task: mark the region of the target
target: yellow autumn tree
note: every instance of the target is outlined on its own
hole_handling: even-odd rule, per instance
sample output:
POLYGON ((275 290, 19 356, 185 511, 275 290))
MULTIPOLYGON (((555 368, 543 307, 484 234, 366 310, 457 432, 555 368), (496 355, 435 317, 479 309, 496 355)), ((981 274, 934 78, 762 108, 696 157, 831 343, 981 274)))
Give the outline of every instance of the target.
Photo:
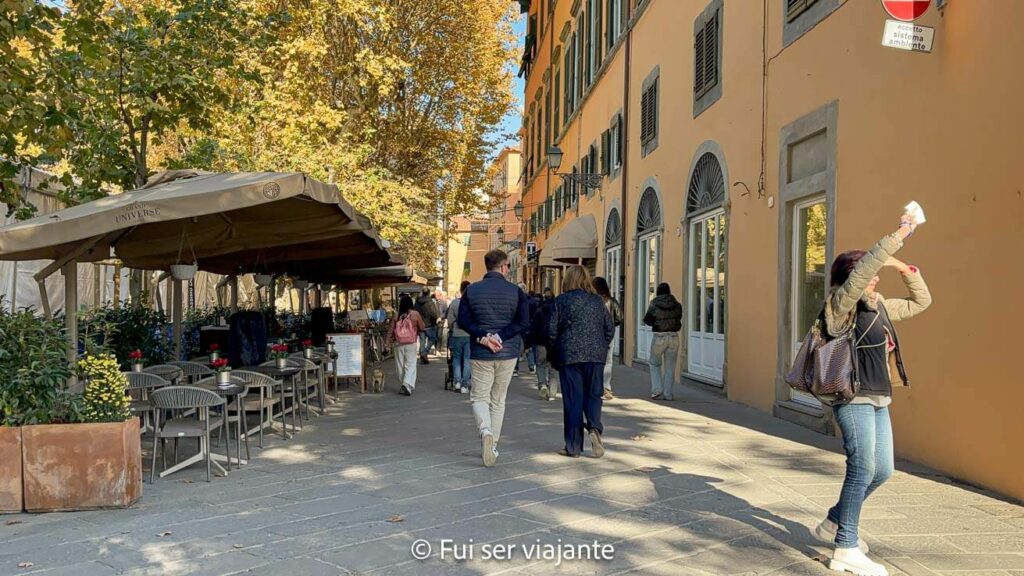
POLYGON ((337 184, 355 207, 366 214, 409 262, 424 272, 435 270, 443 217, 479 209, 480 195, 473 193, 484 185, 496 128, 513 103, 508 62, 514 59, 513 4, 504 0, 312 0, 300 3, 274 0, 251 0, 254 13, 280 13, 283 21, 275 31, 276 41, 270 49, 254 49, 240 56, 262 78, 258 86, 235 77, 227 81, 240 106, 221 115, 212 131, 195 132, 184 127, 160 148, 166 164, 247 170, 299 170, 337 184))

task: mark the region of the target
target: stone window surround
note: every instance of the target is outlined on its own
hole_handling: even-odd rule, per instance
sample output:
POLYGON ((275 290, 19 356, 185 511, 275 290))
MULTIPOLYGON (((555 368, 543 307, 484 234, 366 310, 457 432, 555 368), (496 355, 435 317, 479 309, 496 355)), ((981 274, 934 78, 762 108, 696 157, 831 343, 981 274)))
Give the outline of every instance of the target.
POLYGON ((791 249, 793 224, 790 215, 793 204, 816 195, 824 195, 829 225, 826 234, 826 264, 830 263, 834 255, 834 245, 836 193, 838 101, 833 101, 783 127, 780 131, 779 148, 779 190, 777 202, 779 217, 778 250, 780 265, 777 296, 778 322, 774 415, 825 434, 832 433, 830 411, 791 401, 790 389, 784 380, 784 374, 791 362, 791 343, 802 335, 792 336, 790 323, 792 254, 791 249), (827 166, 825 170, 793 182, 787 182, 789 147, 824 130, 826 132, 827 166))

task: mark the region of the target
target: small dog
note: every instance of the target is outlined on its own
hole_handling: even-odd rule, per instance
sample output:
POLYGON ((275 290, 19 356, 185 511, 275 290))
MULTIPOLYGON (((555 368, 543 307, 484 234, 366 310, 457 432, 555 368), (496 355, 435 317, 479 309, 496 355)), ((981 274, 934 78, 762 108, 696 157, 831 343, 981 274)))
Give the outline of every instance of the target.
POLYGON ((385 383, 385 376, 382 370, 378 369, 374 369, 372 375, 373 375, 372 384, 372 392, 377 393, 381 393, 384 391, 385 383))

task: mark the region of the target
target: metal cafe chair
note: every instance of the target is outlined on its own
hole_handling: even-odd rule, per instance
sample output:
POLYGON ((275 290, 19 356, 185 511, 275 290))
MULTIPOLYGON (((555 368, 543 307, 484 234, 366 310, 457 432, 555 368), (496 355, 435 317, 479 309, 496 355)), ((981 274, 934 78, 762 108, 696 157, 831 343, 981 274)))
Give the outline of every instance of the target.
POLYGON ((133 415, 141 415, 143 422, 139 432, 145 432, 151 430, 150 417, 153 411, 153 407, 148 398, 149 392, 154 389, 171 385, 168 381, 154 374, 134 372, 123 372, 127 382, 126 392, 131 396, 130 410, 133 415))
POLYGON ((166 363, 181 369, 185 380, 184 384, 192 384, 200 380, 214 375, 214 371, 209 367, 204 364, 198 362, 184 361, 171 361, 166 363))
MULTIPOLYGON (((283 403, 283 396, 274 396, 274 387, 283 387, 283 384, 264 374, 246 370, 233 370, 232 376, 240 379, 248 385, 250 391, 257 390, 258 394, 254 397, 247 396, 242 404, 243 413, 257 413, 259 418, 257 427, 245 431, 246 443, 251 434, 258 431, 259 439, 259 448, 263 447, 264 428, 273 427, 274 407, 283 403)), ((282 427, 284 426, 283 411, 282 413, 282 427)), ((249 453, 247 444, 247 458, 249 453)))
MULTIPOLYGON (((223 405, 226 401, 215 392, 191 386, 170 386, 154 390, 150 396, 150 401, 155 409, 154 414, 154 440, 151 473, 151 483, 155 482, 157 451, 162 451, 163 467, 162 477, 205 459, 207 471, 207 482, 211 481, 211 464, 210 433, 214 430, 222 430, 225 426, 225 411, 215 420, 211 418, 210 408, 223 405), (166 451, 162 449, 167 438, 176 439, 186 437, 198 438, 199 442, 199 453, 181 463, 177 463, 171 468, 166 468, 166 451), (172 417, 162 422, 162 414, 166 411, 184 411, 195 410, 195 417, 185 416, 172 417)), ((174 451, 177 455, 177 445, 174 451)))
POLYGON ((310 390, 316 390, 321 412, 324 412, 323 380, 323 372, 322 367, 311 360, 304 357, 302 352, 290 354, 288 359, 298 363, 303 370, 303 384, 302 388, 303 402, 306 413, 306 419, 309 419, 310 410, 309 405, 310 390), (313 375, 312 381, 308 376, 313 375))

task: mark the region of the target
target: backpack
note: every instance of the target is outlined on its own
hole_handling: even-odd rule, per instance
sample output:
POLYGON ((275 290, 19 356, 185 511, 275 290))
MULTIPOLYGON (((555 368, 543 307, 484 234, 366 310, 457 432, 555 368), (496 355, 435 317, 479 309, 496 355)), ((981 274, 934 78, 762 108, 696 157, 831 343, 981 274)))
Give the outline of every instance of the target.
POLYGON ((395 342, 401 345, 415 343, 418 339, 418 331, 415 323, 411 318, 409 314, 405 314, 398 319, 394 327, 395 342))

